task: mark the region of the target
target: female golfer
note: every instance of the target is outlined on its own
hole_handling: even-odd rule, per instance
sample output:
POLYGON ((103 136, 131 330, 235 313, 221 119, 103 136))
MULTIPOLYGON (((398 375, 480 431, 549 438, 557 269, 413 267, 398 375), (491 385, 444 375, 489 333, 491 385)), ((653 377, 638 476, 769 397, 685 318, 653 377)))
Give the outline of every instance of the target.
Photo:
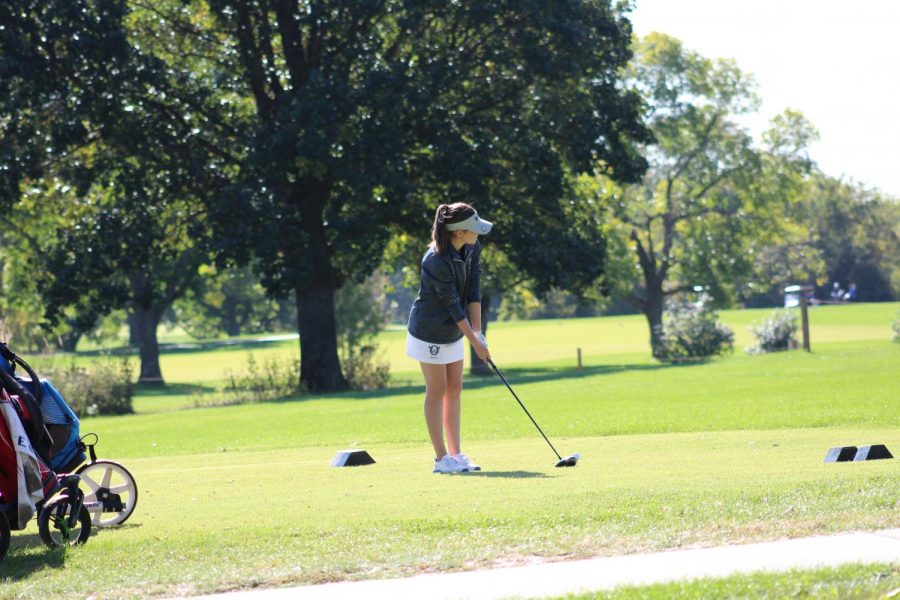
POLYGON ((461 450, 460 439, 461 399, 464 351, 463 337, 467 338, 481 360, 486 361, 490 356, 485 339, 481 332, 480 275, 480 245, 477 235, 489 233, 493 224, 480 219, 474 208, 464 203, 442 204, 437 209, 432 230, 432 241, 421 263, 421 278, 419 292, 410 312, 406 354, 419 361, 426 385, 424 408, 425 420, 435 453, 433 473, 451 473, 481 470, 461 450))

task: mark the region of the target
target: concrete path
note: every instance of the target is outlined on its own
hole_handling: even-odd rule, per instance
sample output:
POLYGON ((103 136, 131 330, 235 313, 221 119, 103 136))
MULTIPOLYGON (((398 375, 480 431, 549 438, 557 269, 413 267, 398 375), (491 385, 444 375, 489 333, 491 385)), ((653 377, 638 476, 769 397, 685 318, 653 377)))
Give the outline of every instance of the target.
POLYGON ((770 572, 837 566, 854 563, 900 563, 900 528, 887 530, 805 538, 754 544, 668 551, 650 554, 610 557, 487 570, 423 575, 407 578, 333 583, 300 587, 236 592, 201 597, 206 600, 344 600, 353 598, 404 600, 539 598, 609 590, 626 585, 640 585, 765 571, 770 572))

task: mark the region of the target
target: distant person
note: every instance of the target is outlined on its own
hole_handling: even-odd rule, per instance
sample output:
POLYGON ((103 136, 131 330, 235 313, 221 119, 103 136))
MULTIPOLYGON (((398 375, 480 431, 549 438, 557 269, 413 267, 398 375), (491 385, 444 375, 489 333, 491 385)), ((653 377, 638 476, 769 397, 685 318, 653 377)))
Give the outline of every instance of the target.
POLYGON ((848 287, 848 291, 844 295, 844 300, 851 302, 857 301, 857 288, 856 284, 851 282, 848 287))
POLYGON ((838 281, 833 282, 832 290, 830 294, 830 298, 835 301, 839 301, 843 299, 844 293, 838 281))
POLYGON ((425 381, 424 416, 435 455, 433 473, 454 473, 481 470, 462 451, 460 443, 461 399, 463 379, 464 337, 468 339, 479 359, 486 362, 490 357, 486 341, 481 331, 480 274, 480 245, 477 235, 489 233, 493 224, 481 219, 473 207, 465 203, 441 204, 437 209, 432 229, 432 241, 421 262, 419 292, 409 314, 406 354, 419 362, 425 381))

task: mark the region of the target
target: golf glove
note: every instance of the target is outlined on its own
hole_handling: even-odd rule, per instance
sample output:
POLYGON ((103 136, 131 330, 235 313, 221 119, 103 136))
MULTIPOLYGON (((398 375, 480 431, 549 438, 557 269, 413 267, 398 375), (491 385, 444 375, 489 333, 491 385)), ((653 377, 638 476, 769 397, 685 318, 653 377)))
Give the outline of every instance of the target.
POLYGON ((488 344, 482 332, 480 330, 475 332, 475 335, 478 340, 486 347, 488 347, 488 344))

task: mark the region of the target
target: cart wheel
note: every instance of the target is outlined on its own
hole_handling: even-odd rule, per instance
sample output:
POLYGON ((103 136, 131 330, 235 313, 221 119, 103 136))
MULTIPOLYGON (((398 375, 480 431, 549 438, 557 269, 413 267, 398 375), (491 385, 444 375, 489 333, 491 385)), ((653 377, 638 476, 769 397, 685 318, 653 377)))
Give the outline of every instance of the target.
POLYGON ((8 550, 10 542, 11 534, 10 526, 6 517, 1 511, 0 514, 0 561, 4 558, 8 550))
POLYGON ((80 487, 84 493, 84 504, 90 514, 93 525, 102 528, 124 523, 131 515, 137 503, 138 491, 134 478, 126 468, 113 461, 101 459, 83 466, 75 472, 81 477, 80 487))
POLYGON ((52 548, 59 548, 67 546, 73 546, 85 543, 90 535, 91 529, 91 520, 90 515, 86 508, 73 499, 63 496, 52 500, 43 506, 38 517, 38 528, 41 539, 48 546, 52 548), (76 508, 80 509, 73 526, 73 512, 76 508))

